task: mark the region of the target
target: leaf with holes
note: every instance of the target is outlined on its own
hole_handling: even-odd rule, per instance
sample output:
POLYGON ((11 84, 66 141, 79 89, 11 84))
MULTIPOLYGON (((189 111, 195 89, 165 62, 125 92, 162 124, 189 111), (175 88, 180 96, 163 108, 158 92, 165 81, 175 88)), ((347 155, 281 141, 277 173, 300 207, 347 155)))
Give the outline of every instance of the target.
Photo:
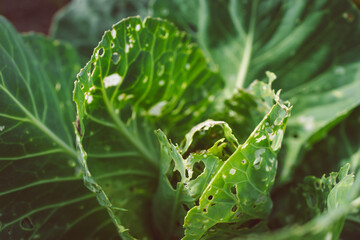
POLYGON ((223 84, 220 77, 207 69, 207 63, 200 50, 190 42, 188 37, 167 21, 149 18, 142 21, 137 16, 124 20, 113 26, 112 30, 106 32, 87 65, 82 69, 75 84, 74 97, 77 106, 78 122, 78 140, 82 153, 82 164, 85 175, 85 181, 91 190, 98 193, 101 203, 108 207, 110 213, 123 237, 139 237, 152 236, 152 227, 147 222, 151 217, 150 201, 157 184, 159 161, 159 147, 153 131, 158 127, 175 139, 179 138, 184 130, 205 118, 223 84), (119 208, 129 210, 125 212, 118 211, 119 208))
POLYGON ((70 97, 76 70, 79 66, 77 55, 71 46, 34 34, 23 36, 17 34, 15 30, 4 18, 0 16, 0 100, 1 104, 0 115, 0 239, 66 239, 106 237, 114 237, 114 228, 108 220, 107 214, 103 207, 98 205, 95 194, 90 193, 83 185, 81 170, 77 165, 77 153, 74 147, 74 132, 71 122, 74 118, 74 109, 70 97), (95 220, 103 221, 103 225, 95 220))
POLYGON ((186 135, 181 147, 172 144, 161 130, 156 131, 161 146, 160 177, 156 192, 153 199, 153 219, 157 229, 157 235, 164 239, 175 238, 179 239, 184 235, 184 231, 182 227, 187 211, 192 208, 204 190, 223 163, 235 150, 239 145, 230 128, 225 122, 208 120, 197 125, 186 135))
MULTIPOLYGON (((342 233, 346 215, 352 212, 357 212, 360 207, 359 188, 360 190, 360 180, 359 175, 355 178, 354 174, 349 173, 350 164, 346 164, 337 172, 331 172, 328 177, 317 178, 310 176, 304 179, 304 182, 298 185, 292 195, 291 202, 283 202, 286 203, 280 207, 283 208, 288 204, 292 209, 285 216, 288 227, 282 229, 271 233, 255 234, 250 235, 245 238, 239 237, 238 240, 245 239, 256 240, 254 239, 267 240, 308 239, 312 240, 323 239, 339 239, 341 233, 342 233), (295 217, 293 214, 297 214, 295 217)), ((356 239, 356 231, 349 234, 347 239, 356 239)))
POLYGON ((255 129, 244 144, 238 147, 236 151, 232 154, 220 168, 201 194, 198 205, 190 209, 185 218, 185 237, 182 239, 200 239, 209 229, 216 231, 217 224, 222 223, 235 223, 237 227, 241 228, 241 225, 246 223, 251 220, 266 220, 272 206, 272 202, 270 198, 270 190, 273 185, 275 179, 277 164, 276 157, 281 145, 287 120, 290 114, 290 108, 279 102, 278 96, 276 96, 276 103, 255 129))

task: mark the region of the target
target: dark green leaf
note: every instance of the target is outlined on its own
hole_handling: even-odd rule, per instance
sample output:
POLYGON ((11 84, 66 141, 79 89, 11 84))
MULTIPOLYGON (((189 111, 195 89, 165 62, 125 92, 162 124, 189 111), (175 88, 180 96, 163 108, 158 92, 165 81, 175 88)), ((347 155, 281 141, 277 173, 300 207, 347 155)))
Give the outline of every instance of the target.
POLYGON ((69 46, 38 35, 29 35, 25 37, 26 45, 22 38, 4 18, 0 17, 0 100, 1 104, 0 115, 0 239, 34 239, 95 238, 99 236, 114 236, 112 231, 114 227, 107 222, 108 218, 104 209, 98 205, 94 194, 88 192, 84 186, 80 168, 76 164, 77 153, 74 148, 74 130, 69 121, 75 120, 70 115, 74 113, 72 105, 67 98, 71 93, 71 88, 75 74, 74 70, 78 65, 78 61, 75 51, 69 46))
MULTIPOLYGON (((331 173, 329 177, 320 179, 310 178, 304 182, 304 184, 299 186, 304 192, 304 196, 298 196, 301 198, 294 201, 301 201, 305 200, 303 208, 299 207, 298 211, 304 211, 304 208, 312 207, 320 207, 320 209, 324 207, 323 203, 326 201, 326 205, 323 212, 309 221, 302 225, 296 224, 287 226, 272 233, 259 234, 250 235, 245 238, 240 237, 235 239, 262 239, 266 240, 307 239, 313 240, 322 239, 338 239, 341 232, 347 214, 353 212, 359 213, 360 207, 360 200, 359 195, 360 183, 360 179, 358 176, 354 182, 354 174, 348 173, 350 166, 348 163, 340 169, 339 173, 331 173), (314 203, 314 199, 319 200, 314 203), (331 186, 333 186, 330 191, 331 186)), ((296 202, 293 201, 292 203, 296 206, 296 202)), ((359 177, 360 172, 356 173, 359 177)), ((301 189, 298 193, 301 194, 301 189)))

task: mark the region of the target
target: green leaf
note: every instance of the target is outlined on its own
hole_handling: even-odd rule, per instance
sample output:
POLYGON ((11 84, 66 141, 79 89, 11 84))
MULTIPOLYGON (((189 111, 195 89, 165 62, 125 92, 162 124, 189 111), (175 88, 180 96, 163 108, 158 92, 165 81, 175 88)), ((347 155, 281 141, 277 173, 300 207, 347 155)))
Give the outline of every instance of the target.
POLYGON ((236 227, 246 227, 246 223, 252 220, 261 220, 266 219, 272 207, 272 202, 269 195, 270 191, 275 179, 277 165, 276 156, 280 148, 287 120, 291 110, 285 105, 276 100, 276 104, 272 107, 270 111, 259 124, 244 144, 239 147, 225 162, 219 169, 202 192, 199 200, 199 204, 190 209, 185 218, 185 237, 182 239, 199 239, 211 228, 216 231, 216 224, 221 223, 236 223, 236 227))
POLYGON ((189 38, 174 26, 166 21, 148 18, 143 23, 138 16, 124 20, 113 26, 113 30, 105 32, 91 59, 78 75, 78 79, 75 83, 74 98, 77 106, 78 122, 78 143, 82 152, 81 162, 85 176, 85 181, 91 191, 97 192, 101 204, 107 207, 123 238, 128 239, 132 236, 140 238, 151 236, 153 226, 148 222, 151 217, 151 198, 156 189, 159 167, 159 147, 153 130, 160 127, 174 140, 182 135, 182 131, 205 118, 208 111, 216 100, 215 92, 222 88, 222 78, 207 69, 207 64, 200 50, 194 45, 189 43, 189 38), (121 212, 117 209, 127 209, 121 212))
POLYGON ((359 73, 359 43, 360 33, 359 12, 351 1, 321 0, 314 3, 310 1, 286 1, 282 0, 262 1, 215 0, 211 1, 205 0, 185 1, 173 0, 169 1, 157 0, 153 2, 154 15, 169 19, 187 31, 199 44, 211 62, 214 68, 218 68, 226 83, 227 92, 232 93, 234 89, 246 87, 255 79, 263 79, 263 72, 269 70, 275 73, 279 78, 275 83, 275 88, 282 88, 285 92, 282 98, 287 99, 295 106, 293 116, 289 122, 289 130, 284 143, 286 152, 280 155, 280 183, 288 182, 293 173, 295 167, 300 165, 303 154, 308 148, 355 108, 360 102, 359 86, 360 82, 359 73), (193 14, 190 9, 197 9, 197 14, 193 14))
POLYGON ((22 38, 4 18, 0 16, 0 101, 2 105, 0 111, 0 239, 33 239, 95 238, 99 236, 113 237, 113 226, 108 223, 105 209, 98 205, 94 194, 90 193, 84 186, 80 168, 76 164, 77 154, 73 146, 73 127, 66 121, 75 120, 69 115, 74 114, 73 107, 67 98, 71 92, 71 88, 75 74, 74 70, 78 65, 78 60, 75 52, 71 47, 39 35, 27 35, 24 42, 22 38), (91 231, 83 230, 90 227, 91 231))
POLYGON ((225 119, 233 129, 236 136, 240 141, 245 141, 256 126, 260 123, 264 116, 268 113, 272 106, 274 101, 274 91, 272 88, 272 84, 276 77, 274 73, 266 72, 268 78, 269 84, 256 80, 246 89, 240 89, 230 98, 225 101, 225 107, 220 112, 216 112, 213 117, 216 119, 225 119))
POLYGON ((138 0, 134 1, 130 0, 73 0, 65 8, 56 13, 51 26, 50 35, 55 38, 65 40, 72 44, 76 48, 82 59, 82 62, 86 63, 91 55, 94 48, 98 43, 104 31, 108 29, 116 22, 126 17, 138 15, 142 17, 148 16, 149 11, 146 7, 148 0, 138 0))
POLYGON ((158 231, 157 235, 164 239, 175 238, 180 238, 184 235, 184 231, 182 227, 187 212, 199 198, 201 194, 219 169, 223 163, 222 159, 226 160, 236 149, 239 145, 230 128, 225 122, 208 120, 197 125, 186 135, 181 147, 173 145, 167 138, 161 130, 156 131, 161 146, 160 177, 156 192, 153 201, 153 218, 158 231))
POLYGON ((298 211, 304 211, 304 208, 314 208, 319 207, 323 212, 309 221, 301 225, 297 224, 289 225, 279 230, 270 233, 249 235, 244 238, 239 237, 235 239, 264 239, 268 240, 273 239, 310 239, 339 239, 345 219, 346 215, 352 212, 358 213, 360 209, 360 200, 359 196, 360 178, 358 177, 360 172, 357 173, 357 177, 354 182, 354 174, 348 174, 351 165, 347 164, 342 167, 338 173, 331 173, 329 177, 318 179, 311 177, 306 179, 304 183, 299 186, 299 199, 294 199, 291 204, 296 206, 296 201, 306 199, 306 203, 304 205, 298 206, 298 211), (323 203, 323 201, 327 202, 327 206, 319 205, 319 203, 323 203))

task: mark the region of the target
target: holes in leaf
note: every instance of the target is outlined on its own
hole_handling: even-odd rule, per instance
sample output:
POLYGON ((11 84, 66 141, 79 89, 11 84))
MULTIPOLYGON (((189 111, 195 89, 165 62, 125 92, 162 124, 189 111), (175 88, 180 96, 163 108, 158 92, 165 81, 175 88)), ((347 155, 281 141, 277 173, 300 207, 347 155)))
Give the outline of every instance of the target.
POLYGON ((236 205, 234 205, 231 210, 232 212, 236 212, 238 208, 238 206, 236 205))
POLYGON ((206 213, 207 212, 207 208, 204 208, 203 211, 204 212, 206 213))
POLYGON ((253 208, 256 208, 258 206, 255 204, 254 203, 253 208))
POLYGON ((216 204, 215 203, 211 203, 210 207, 211 206, 215 206, 216 204))
POLYGON ((195 202, 195 205, 198 206, 199 206, 199 200, 198 198, 195 202))
POLYGON ((21 228, 26 231, 32 231, 34 228, 34 226, 30 218, 27 217, 23 219, 22 220, 20 223, 21 228))
POLYGON ((175 164, 173 160, 172 160, 170 164, 169 170, 167 171, 166 176, 167 177, 170 184, 173 188, 174 189, 178 188, 177 187, 177 183, 181 181, 181 176, 178 170, 174 171, 173 171, 175 164))
POLYGON ((209 194, 208 199, 210 202, 213 198, 213 196, 211 195, 210 196, 209 194))
POLYGON ((105 52, 104 48, 102 46, 99 50, 98 48, 98 55, 101 57, 103 57, 105 52))
POLYGON ((293 138, 298 138, 298 134, 296 133, 294 133, 293 136, 293 138))
POLYGON ((189 178, 189 174, 188 169, 185 169, 185 177, 188 178, 189 178))
POLYGON ((181 176, 179 172, 180 171, 175 170, 177 171, 173 172, 172 176, 173 177, 169 178, 170 183, 174 190, 175 189, 177 188, 177 183, 181 181, 181 176))
POLYGON ((234 217, 237 218, 241 217, 243 214, 242 212, 238 212, 234 214, 234 217))
POLYGON ((116 52, 112 54, 111 59, 114 64, 118 64, 121 58, 121 56, 116 52))
POLYGON ((182 206, 186 212, 190 210, 188 206, 186 204, 182 204, 182 206))
POLYGON ((200 162, 196 162, 193 167, 193 174, 191 178, 191 180, 194 180, 195 179, 204 171, 205 165, 201 160, 200 162))
POLYGON ((236 185, 232 185, 234 186, 231 186, 230 190, 232 194, 236 195, 237 193, 236 185))

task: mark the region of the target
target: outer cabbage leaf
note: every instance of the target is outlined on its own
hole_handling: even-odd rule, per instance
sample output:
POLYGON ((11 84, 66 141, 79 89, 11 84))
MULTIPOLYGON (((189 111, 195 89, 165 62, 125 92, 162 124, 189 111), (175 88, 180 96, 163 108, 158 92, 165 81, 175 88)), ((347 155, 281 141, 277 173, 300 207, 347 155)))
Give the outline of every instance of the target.
POLYGON ((71 43, 78 51, 84 63, 87 62, 94 48, 98 43, 104 31, 110 28, 115 23, 126 17, 138 15, 144 17, 149 15, 149 11, 147 7, 148 0, 138 0, 134 1, 130 0, 73 0, 65 8, 56 13, 51 26, 50 35, 55 38, 65 40, 71 43))
POLYGON ((311 1, 289 1, 277 0, 269 1, 207 0, 185 1, 173 0, 169 1, 157 0, 153 2, 154 15, 167 18, 171 20, 191 34, 201 47, 216 68, 218 67, 227 84, 226 89, 231 93, 234 88, 247 87, 255 78, 262 79, 264 70, 270 70, 280 77, 275 83, 275 87, 283 89, 286 93, 282 98, 289 99, 295 106, 293 116, 289 122, 289 130, 285 140, 286 152, 281 156, 280 165, 280 178, 282 183, 289 181, 294 169, 301 161, 303 152, 343 118, 355 107, 359 105, 359 86, 360 82, 359 71, 359 49, 360 27, 358 10, 354 6, 352 1, 320 0, 315 3, 311 1), (199 14, 195 14, 188 9, 197 9, 199 14))
POLYGON ((174 26, 166 21, 149 18, 142 22, 138 17, 126 19, 113 26, 113 30, 105 32, 91 59, 78 75, 78 79, 75 83, 74 98, 77 106, 78 122, 77 139, 82 152, 81 164, 83 168, 85 180, 90 190, 97 193, 101 204, 107 207, 122 237, 126 239, 152 237, 153 226, 149 224, 151 216, 151 198, 156 189, 159 167, 159 145, 154 133, 155 128, 160 127, 174 139, 181 135, 183 130, 204 118, 212 103, 216 98, 215 92, 220 89, 223 83, 221 78, 207 69, 207 64, 200 50, 189 42, 189 38, 174 26))
POLYGON ((27 35, 24 42, 22 38, 4 18, 0 17, 0 100, 1 104, 0 119, 0 239, 34 239, 95 238, 101 236, 110 237, 114 236, 114 227, 109 224, 106 210, 98 205, 95 195, 91 193, 84 187, 80 169, 76 163, 77 154, 74 148, 74 135, 73 126, 67 122, 75 110, 66 97, 70 95, 76 72, 74 70, 79 66, 76 51, 69 46, 39 35, 27 35))

